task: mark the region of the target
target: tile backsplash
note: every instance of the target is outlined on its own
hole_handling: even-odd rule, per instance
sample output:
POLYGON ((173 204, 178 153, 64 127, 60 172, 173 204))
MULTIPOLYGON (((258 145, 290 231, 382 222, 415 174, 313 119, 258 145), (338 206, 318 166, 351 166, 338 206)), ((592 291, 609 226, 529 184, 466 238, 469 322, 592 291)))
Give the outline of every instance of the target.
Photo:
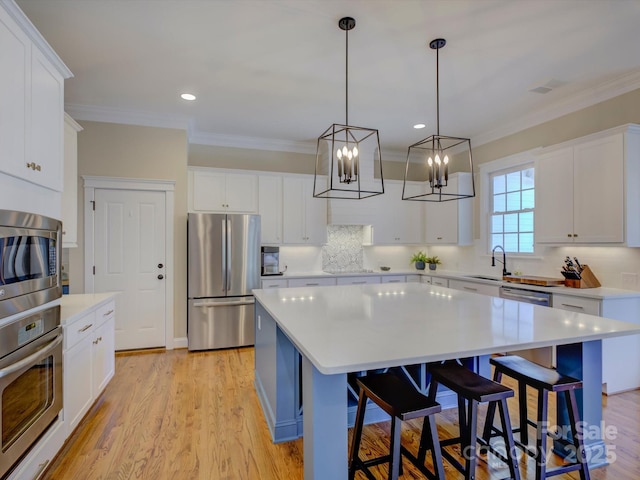
POLYGON ((323 271, 332 272, 346 272, 353 271, 355 272, 364 270, 362 241, 363 235, 363 226, 339 225, 329 225, 327 228, 327 244, 322 247, 322 267, 323 271))

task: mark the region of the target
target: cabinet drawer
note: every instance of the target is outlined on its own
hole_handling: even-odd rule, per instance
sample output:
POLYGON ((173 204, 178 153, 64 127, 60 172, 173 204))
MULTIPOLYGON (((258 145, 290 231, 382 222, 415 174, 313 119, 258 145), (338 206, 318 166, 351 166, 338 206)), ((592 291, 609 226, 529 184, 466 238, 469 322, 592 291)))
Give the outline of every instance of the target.
POLYGON ((402 283, 407 281, 407 277, 403 275, 387 275, 381 277, 381 283, 402 283))
POLYGON ((96 312, 94 311, 87 314, 75 321, 71 324, 66 326, 64 330, 64 342, 65 346, 64 349, 67 350, 80 341, 88 336, 93 332, 96 322, 96 312))
POLYGON ((115 313, 115 306, 114 302, 110 302, 100 307, 96 310, 96 324, 99 325, 103 324, 105 321, 109 320, 114 317, 115 313))
POLYGON ((336 285, 336 278, 299 278, 297 279, 288 279, 288 287, 316 286, 331 286, 336 285))
POLYGON ((599 316, 600 314, 600 301, 595 299, 571 296, 569 295, 553 294, 552 299, 552 306, 555 308, 571 311, 599 316))
POLYGON ((380 284, 380 277, 374 276, 367 276, 365 277, 340 277, 336 280, 338 285, 349 285, 370 284, 380 284))
POLYGON ((275 279, 271 280, 263 280, 261 281, 261 285, 263 289, 276 288, 286 288, 287 286, 287 280, 283 279, 275 279))
POLYGON ((450 286, 449 285, 449 280, 444 278, 432 277, 431 278, 431 284, 434 285, 446 287, 450 286))

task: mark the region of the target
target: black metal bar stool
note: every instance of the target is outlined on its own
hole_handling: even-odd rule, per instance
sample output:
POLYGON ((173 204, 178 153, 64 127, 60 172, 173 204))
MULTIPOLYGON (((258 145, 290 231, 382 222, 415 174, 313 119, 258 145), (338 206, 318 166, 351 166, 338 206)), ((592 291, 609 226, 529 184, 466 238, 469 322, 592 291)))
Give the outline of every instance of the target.
MULTIPOLYGON (((562 375, 554 369, 541 366, 516 355, 508 355, 490 359, 490 363, 494 366, 494 380, 500 382, 503 374, 515 379, 518 383, 520 420, 518 428, 511 428, 513 432, 520 432, 520 440, 515 443, 536 460, 536 480, 540 480, 553 476, 573 471, 579 471, 581 480, 589 480, 590 476, 582 435, 576 427, 580 421, 580 417, 574 390, 582 388, 582 382, 572 377, 562 375), (546 468, 546 450, 548 399, 548 392, 563 392, 567 407, 571 432, 571 442, 567 441, 567 445, 571 445, 571 453, 578 461, 550 469, 546 468), (537 417, 535 422, 528 418, 526 386, 532 387, 537 393, 537 417), (528 425, 536 426, 536 443, 533 452, 528 446, 528 425)), ((483 438, 487 442, 495 433, 502 433, 492 426, 496 408, 488 408, 483 438)))
MULTIPOLYGON (((477 436, 478 405, 487 402, 494 408, 498 406, 503 428, 504 448, 504 455, 488 443, 482 445, 508 465, 511 479, 520 480, 517 458, 514 457, 515 447, 510 425, 509 413, 507 407, 507 398, 514 397, 514 391, 500 384, 475 373, 456 362, 451 361, 443 364, 430 364, 427 369, 431 375, 429 394, 429 399, 435 399, 439 383, 457 394, 458 402, 460 436, 441 441, 442 455, 469 480, 474 479, 477 461, 476 454, 476 442, 483 440, 477 436), (460 444, 461 453, 466 462, 464 466, 444 448, 454 444, 460 444)), ((425 457, 422 440, 419 450, 418 460, 425 457)))
POLYGON ((363 470, 369 480, 376 480, 370 471, 368 467, 388 462, 390 463, 388 479, 396 480, 399 476, 401 467, 401 454, 406 456, 427 477, 432 479, 445 480, 434 415, 441 411, 441 406, 418 391, 406 381, 391 373, 380 373, 358 378, 357 383, 360 389, 357 411, 349 459, 349 479, 353 480, 356 470, 363 470), (359 456, 359 450, 366 407, 368 398, 377 405, 391 417, 390 454, 368 460, 362 460, 359 456), (434 473, 430 472, 424 465, 424 453, 422 462, 418 463, 417 458, 400 444, 401 421, 425 417, 422 435, 432 452, 432 459, 434 467, 434 473))

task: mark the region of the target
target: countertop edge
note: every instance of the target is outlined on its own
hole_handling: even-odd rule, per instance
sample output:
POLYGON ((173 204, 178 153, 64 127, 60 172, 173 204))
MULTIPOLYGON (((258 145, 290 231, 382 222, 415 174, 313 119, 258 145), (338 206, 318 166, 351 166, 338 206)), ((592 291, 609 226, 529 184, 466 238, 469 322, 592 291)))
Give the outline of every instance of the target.
POLYGON ((61 299, 61 325, 69 324, 91 311, 96 309, 114 299, 118 296, 118 292, 106 292, 104 293, 74 294, 64 295, 61 299))

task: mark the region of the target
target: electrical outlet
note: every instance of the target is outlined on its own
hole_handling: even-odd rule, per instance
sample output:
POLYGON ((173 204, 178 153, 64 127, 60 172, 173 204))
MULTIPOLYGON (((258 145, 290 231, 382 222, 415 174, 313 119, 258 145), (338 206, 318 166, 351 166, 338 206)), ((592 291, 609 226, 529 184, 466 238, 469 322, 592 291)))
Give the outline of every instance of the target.
POLYGON ((623 288, 625 288, 634 289, 638 287, 638 274, 636 273, 621 273, 622 280, 622 284, 623 288))

